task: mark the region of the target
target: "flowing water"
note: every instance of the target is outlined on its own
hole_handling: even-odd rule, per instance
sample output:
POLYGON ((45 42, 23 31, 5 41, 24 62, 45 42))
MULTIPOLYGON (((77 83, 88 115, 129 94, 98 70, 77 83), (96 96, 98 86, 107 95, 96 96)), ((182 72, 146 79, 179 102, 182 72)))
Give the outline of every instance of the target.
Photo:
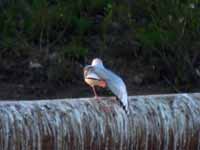
POLYGON ((129 105, 130 113, 128 116, 117 102, 112 99, 114 98, 102 98, 99 103, 93 99, 84 98, 80 99, 71 99, 28 101, 0 102, 0 149, 3 150, 81 150, 153 150, 200 150, 200 94, 176 94, 172 95, 144 96, 137 96, 129 97, 129 105))

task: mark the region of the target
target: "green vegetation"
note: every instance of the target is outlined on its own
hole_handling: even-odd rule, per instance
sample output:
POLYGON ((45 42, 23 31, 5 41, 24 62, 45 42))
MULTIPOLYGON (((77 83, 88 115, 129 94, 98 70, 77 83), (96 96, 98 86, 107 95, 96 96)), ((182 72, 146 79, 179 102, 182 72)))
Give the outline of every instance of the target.
POLYGON ((0 46, 1 50, 0 55, 0 63, 5 62, 13 62, 17 63, 17 58, 38 58, 44 65, 48 66, 47 73, 48 79, 62 79, 67 80, 72 77, 70 68, 66 68, 66 63, 70 61, 73 62, 78 62, 83 59, 94 50, 89 39, 93 36, 99 37, 100 43, 99 47, 95 47, 95 51, 100 54, 105 54, 118 43, 122 48, 126 47, 126 41, 130 41, 139 43, 139 50, 131 47, 127 56, 129 59, 132 52, 131 59, 135 60, 139 59, 143 65, 145 63, 155 66, 162 79, 166 79, 177 85, 186 84, 190 85, 197 80, 196 69, 200 55, 200 22, 200 15, 199 2, 196 0, 163 0, 165 1, 154 0, 126 1, 126 2, 107 0, 57 0, 53 1, 49 0, 34 0, 30 1, 20 0, 17 1, 11 0, 1 4, 0 17, 0 46), (50 56, 56 53, 57 58, 53 62, 49 62, 50 56), (57 71, 59 65, 59 69, 65 72, 57 71))
POLYGON ((139 2, 139 4, 135 6, 141 8, 140 10, 136 10, 133 14, 139 15, 140 11, 145 12, 143 17, 147 23, 141 24, 137 24, 136 34, 138 38, 143 46, 143 55, 149 59, 150 63, 154 63, 166 77, 173 81, 177 84, 187 83, 188 84, 194 82, 196 78, 195 71, 195 63, 197 63, 197 56, 199 56, 199 46, 198 48, 200 37, 200 17, 199 19, 200 13, 199 7, 197 1, 177 1, 179 0, 171 1, 173 0, 165 1, 159 1, 155 0, 150 2, 143 0, 139 2))

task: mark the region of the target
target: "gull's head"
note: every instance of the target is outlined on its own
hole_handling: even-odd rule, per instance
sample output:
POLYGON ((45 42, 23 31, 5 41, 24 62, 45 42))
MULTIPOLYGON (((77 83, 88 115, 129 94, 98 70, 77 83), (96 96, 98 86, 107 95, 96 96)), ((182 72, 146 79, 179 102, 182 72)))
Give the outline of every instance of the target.
POLYGON ((95 66, 104 67, 103 64, 102 60, 98 58, 96 58, 92 60, 92 66, 95 66))

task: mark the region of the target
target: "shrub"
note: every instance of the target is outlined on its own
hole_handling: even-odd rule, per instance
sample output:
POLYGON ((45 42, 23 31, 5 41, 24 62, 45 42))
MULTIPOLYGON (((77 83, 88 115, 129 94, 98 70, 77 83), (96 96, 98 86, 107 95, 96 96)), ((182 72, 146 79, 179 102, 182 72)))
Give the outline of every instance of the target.
POLYGON ((195 46, 199 44, 200 36, 200 23, 199 25, 200 17, 200 11, 196 2, 197 1, 181 1, 175 0, 159 1, 155 0, 151 1, 141 0, 143 1, 136 1, 132 9, 132 15, 134 19, 134 27, 136 30, 136 35, 137 39, 141 42, 142 46, 142 54, 146 59, 147 62, 154 63, 158 68, 163 76, 169 79, 175 83, 179 85, 184 83, 188 84, 194 82, 197 78, 195 72, 195 66, 197 55, 199 55, 198 48, 195 46), (138 16, 143 17, 138 19, 138 16))
POLYGON ((51 49, 57 45, 64 45, 68 44, 70 38, 75 37, 76 35, 84 37, 88 33, 89 29, 92 28, 92 23, 91 16, 95 13, 104 9, 109 0, 84 0, 86 1, 80 0, 75 1, 69 0, 66 1, 62 0, 58 0, 54 1, 48 0, 40 0, 26 1, 22 0, 16 1, 12 0, 5 4, 2 8, 0 15, 0 38, 2 39, 0 42, 0 47, 7 48, 11 48, 15 49, 18 42, 22 43, 26 43, 27 47, 38 47, 39 49, 46 48, 51 49))
MULTIPOLYGON (((200 11, 198 1, 194 0, 189 1, 169 0, 160 1, 158 0, 121 1, 103 0, 79 0, 75 1, 71 0, 34 0, 30 1, 20 0, 10 0, 1 4, 0 17, 0 48, 7 52, 7 56, 11 56, 9 53, 19 56, 23 56, 32 57, 33 54, 38 55, 48 63, 48 58, 51 53, 57 53, 57 60, 62 60, 52 66, 66 66, 65 59, 74 61, 82 59, 91 51, 88 42, 89 37, 94 35, 102 38, 99 43, 103 43, 99 49, 107 49, 114 45, 118 44, 125 53, 123 45, 127 41, 133 45, 130 41, 135 39, 141 44, 140 52, 131 47, 130 50, 135 55, 126 54, 135 59, 142 57, 144 62, 149 64, 155 66, 163 78, 169 80, 178 85, 194 83, 197 79, 195 70, 198 63, 199 54, 200 26, 200 11), (116 25, 120 26, 119 32, 114 32, 116 25), (96 24, 97 15, 101 18, 96 24)), ((0 58, 7 59, 1 52, 0 58)), ((98 53, 107 55, 107 51, 98 53)))
MULTIPOLYGON (((1 3, 0 18, 0 48, 5 50, 0 53, 0 58, 12 60, 10 63, 13 63, 14 60, 17 65, 18 61, 12 58, 16 58, 13 54, 18 56, 24 58, 24 52, 26 56, 31 58, 38 57, 43 64, 49 67, 47 72, 49 79, 54 78, 59 79, 63 77, 63 79, 71 78, 73 75, 69 75, 71 70, 64 67, 67 62, 78 60, 84 58, 88 52, 87 43, 85 38, 91 30, 93 23, 92 16, 101 11, 104 11, 104 8, 110 0, 79 0, 75 1, 71 0, 54 0, 56 1, 48 0, 34 0, 30 1, 22 0, 14 1, 16 0, 10 0, 5 3, 1 3), (49 63, 49 57, 56 52, 56 60, 63 60, 58 63, 49 63), (60 70, 64 68, 68 75, 62 75, 62 71, 60 70), (58 71, 55 71, 58 66, 62 68, 58 71), (51 64, 52 66, 47 65, 51 64)), ((1 62, 5 60, 0 60, 1 62)), ((5 61, 8 63, 10 61, 5 61)))

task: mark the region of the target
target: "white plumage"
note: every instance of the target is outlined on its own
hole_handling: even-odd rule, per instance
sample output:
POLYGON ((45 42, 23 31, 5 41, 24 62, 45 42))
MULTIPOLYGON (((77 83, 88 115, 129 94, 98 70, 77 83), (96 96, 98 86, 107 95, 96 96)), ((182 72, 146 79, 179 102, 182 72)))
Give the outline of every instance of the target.
POLYGON ((105 81, 108 87, 117 97, 120 101, 120 102, 123 106, 126 112, 128 113, 128 97, 125 83, 123 81, 119 76, 115 74, 111 71, 103 66, 102 60, 98 58, 94 58, 92 62, 92 65, 86 66, 88 69, 90 73, 88 73, 88 75, 90 74, 94 77, 96 76, 94 75, 95 73, 97 77, 95 78, 99 79, 99 78, 105 81))

